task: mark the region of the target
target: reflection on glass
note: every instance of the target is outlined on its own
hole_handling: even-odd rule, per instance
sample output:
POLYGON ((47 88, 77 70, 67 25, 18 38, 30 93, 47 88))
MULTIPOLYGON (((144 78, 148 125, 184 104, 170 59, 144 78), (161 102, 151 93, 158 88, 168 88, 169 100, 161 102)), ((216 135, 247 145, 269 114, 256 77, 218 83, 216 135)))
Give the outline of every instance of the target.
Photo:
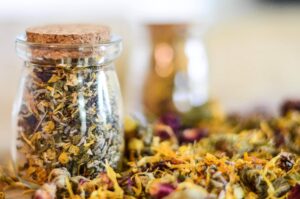
POLYGON ((148 25, 151 34, 152 48, 152 57, 150 63, 150 68, 144 87, 144 93, 143 100, 145 111, 148 116, 162 114, 166 112, 183 112, 188 111, 191 107, 203 104, 208 99, 208 67, 205 50, 204 46, 200 38, 192 36, 188 33, 188 25, 184 24, 165 24, 161 25, 148 25))

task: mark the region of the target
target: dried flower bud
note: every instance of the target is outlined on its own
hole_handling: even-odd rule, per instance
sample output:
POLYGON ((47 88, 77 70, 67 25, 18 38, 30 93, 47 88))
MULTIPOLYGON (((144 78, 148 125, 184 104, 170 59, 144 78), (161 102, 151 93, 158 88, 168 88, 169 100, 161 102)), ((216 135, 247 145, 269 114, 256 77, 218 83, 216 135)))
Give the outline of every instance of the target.
POLYGON ((287 179, 284 178, 284 177, 280 177, 278 178, 272 182, 273 186, 275 190, 275 194, 273 194, 277 197, 280 197, 285 195, 291 188, 290 184, 288 183, 287 179))
POLYGON ((48 133, 53 133, 51 132, 55 129, 55 125, 53 121, 50 121, 46 123, 43 125, 43 132, 48 133))
POLYGON ((66 186, 66 178, 69 177, 70 177, 70 173, 64 168, 60 168, 62 169, 53 169, 49 175, 48 180, 48 181, 53 183, 59 188, 65 188, 66 186))
POLYGON ((176 188, 172 185, 167 183, 153 183, 150 188, 150 195, 155 198, 157 199, 161 199, 167 196, 173 192, 176 188))
POLYGON ((288 199, 299 199, 300 197, 300 184, 298 184, 292 188, 289 195, 288 194, 288 199))
POLYGON ((86 183, 87 181, 88 183, 88 180, 84 178, 81 178, 79 181, 79 185, 82 185, 86 183))
POLYGON ((101 172, 98 177, 100 179, 100 183, 101 185, 105 185, 109 188, 112 188, 113 187, 113 183, 107 174, 108 173, 102 172, 101 172))
POLYGON ((178 133, 181 127, 181 124, 180 119, 178 115, 171 113, 167 113, 169 114, 166 114, 161 117, 160 116, 159 122, 166 125, 170 126, 176 135, 178 133))
POLYGON ((44 190, 37 190, 34 195, 33 199, 52 199, 49 193, 44 190))
POLYGON ((62 152, 59 157, 58 159, 61 164, 67 164, 69 161, 69 157, 67 153, 66 152, 62 152))
POLYGON ((154 134, 159 137, 160 137, 161 140, 166 140, 171 138, 175 138, 176 140, 176 137, 174 133, 174 132, 170 126, 163 124, 157 124, 155 127, 154 134))
POLYGON ((55 199, 56 193, 56 185, 52 183, 47 183, 45 184, 39 189, 35 192, 33 199, 55 199))
POLYGON ((261 198, 266 198, 268 194, 265 190, 267 190, 267 184, 263 178, 257 170, 248 168, 245 168, 240 171, 240 178, 242 182, 245 186, 249 187, 249 189, 255 193, 261 198))
POLYGON ((277 160, 277 164, 281 169, 286 171, 286 172, 290 170, 294 166, 295 162, 295 157, 296 159, 295 155, 291 154, 292 153, 283 152, 280 154, 280 158, 277 160))
POLYGON ((180 137, 180 139, 179 137, 181 143, 192 143, 196 141, 198 141, 203 138, 207 136, 208 135, 208 131, 205 129, 193 128, 191 129, 185 129, 182 133, 180 137))

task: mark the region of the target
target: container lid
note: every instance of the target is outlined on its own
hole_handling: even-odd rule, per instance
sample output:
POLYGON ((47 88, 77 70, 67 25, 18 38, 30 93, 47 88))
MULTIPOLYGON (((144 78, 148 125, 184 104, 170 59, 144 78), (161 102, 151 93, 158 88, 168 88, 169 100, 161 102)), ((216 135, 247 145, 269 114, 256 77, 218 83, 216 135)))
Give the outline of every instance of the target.
POLYGON ((74 59, 90 57, 96 58, 100 60, 104 59, 106 60, 108 55, 111 57, 115 57, 119 54, 121 46, 121 38, 117 36, 112 35, 109 27, 101 25, 85 24, 58 24, 54 25, 50 25, 31 27, 27 29, 25 34, 19 36, 16 41, 16 45, 17 53, 23 58, 27 60, 42 61, 49 60, 59 60, 69 58, 74 59))
POLYGON ((53 44, 95 44, 109 41, 111 35, 109 27, 100 25, 84 24, 57 24, 55 25, 50 25, 31 27, 26 29, 27 41, 35 43, 46 44, 52 43, 53 44))

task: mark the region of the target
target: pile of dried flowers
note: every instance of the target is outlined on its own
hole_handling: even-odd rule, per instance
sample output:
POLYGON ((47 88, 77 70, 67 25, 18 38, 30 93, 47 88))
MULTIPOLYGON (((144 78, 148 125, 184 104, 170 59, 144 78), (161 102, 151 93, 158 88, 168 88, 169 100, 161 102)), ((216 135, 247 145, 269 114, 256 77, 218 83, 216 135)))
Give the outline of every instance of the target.
MULTIPOLYGON (((80 176, 71 176, 65 168, 53 170, 44 185, 34 190, 34 199, 70 198, 75 199, 87 198, 91 199, 114 198, 169 198, 229 199, 280 198, 296 199, 300 197, 300 115, 298 103, 288 102, 282 107, 282 116, 276 118, 258 114, 245 117, 236 115, 227 116, 221 111, 216 103, 210 102, 183 115, 175 114, 166 114, 150 124, 143 124, 132 118, 127 117, 125 122, 126 142, 126 152, 122 171, 115 171, 107 164, 105 165, 106 171, 101 173, 94 179, 90 179, 80 176)), ((22 184, 11 174, 1 171, 0 189, 9 186, 22 184)))

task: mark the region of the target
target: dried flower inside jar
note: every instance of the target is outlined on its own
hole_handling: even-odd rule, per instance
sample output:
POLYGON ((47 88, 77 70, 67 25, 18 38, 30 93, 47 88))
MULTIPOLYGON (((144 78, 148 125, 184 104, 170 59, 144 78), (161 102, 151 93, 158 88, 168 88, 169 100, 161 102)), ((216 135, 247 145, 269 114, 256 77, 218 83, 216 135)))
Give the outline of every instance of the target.
POLYGON ((115 36, 111 36, 109 28, 103 26, 78 24, 76 25, 53 25, 30 28, 26 30, 26 36, 20 36, 17 40, 17 52, 25 61, 19 95, 15 104, 14 114, 16 123, 16 148, 14 156, 20 177, 28 181, 39 184, 45 181, 49 173, 55 168, 65 167, 73 175, 81 175, 87 177, 94 177, 105 168, 104 165, 107 161, 114 169, 119 166, 123 150, 123 140, 121 96, 117 77, 114 68, 113 62, 121 51, 121 40, 115 36))

